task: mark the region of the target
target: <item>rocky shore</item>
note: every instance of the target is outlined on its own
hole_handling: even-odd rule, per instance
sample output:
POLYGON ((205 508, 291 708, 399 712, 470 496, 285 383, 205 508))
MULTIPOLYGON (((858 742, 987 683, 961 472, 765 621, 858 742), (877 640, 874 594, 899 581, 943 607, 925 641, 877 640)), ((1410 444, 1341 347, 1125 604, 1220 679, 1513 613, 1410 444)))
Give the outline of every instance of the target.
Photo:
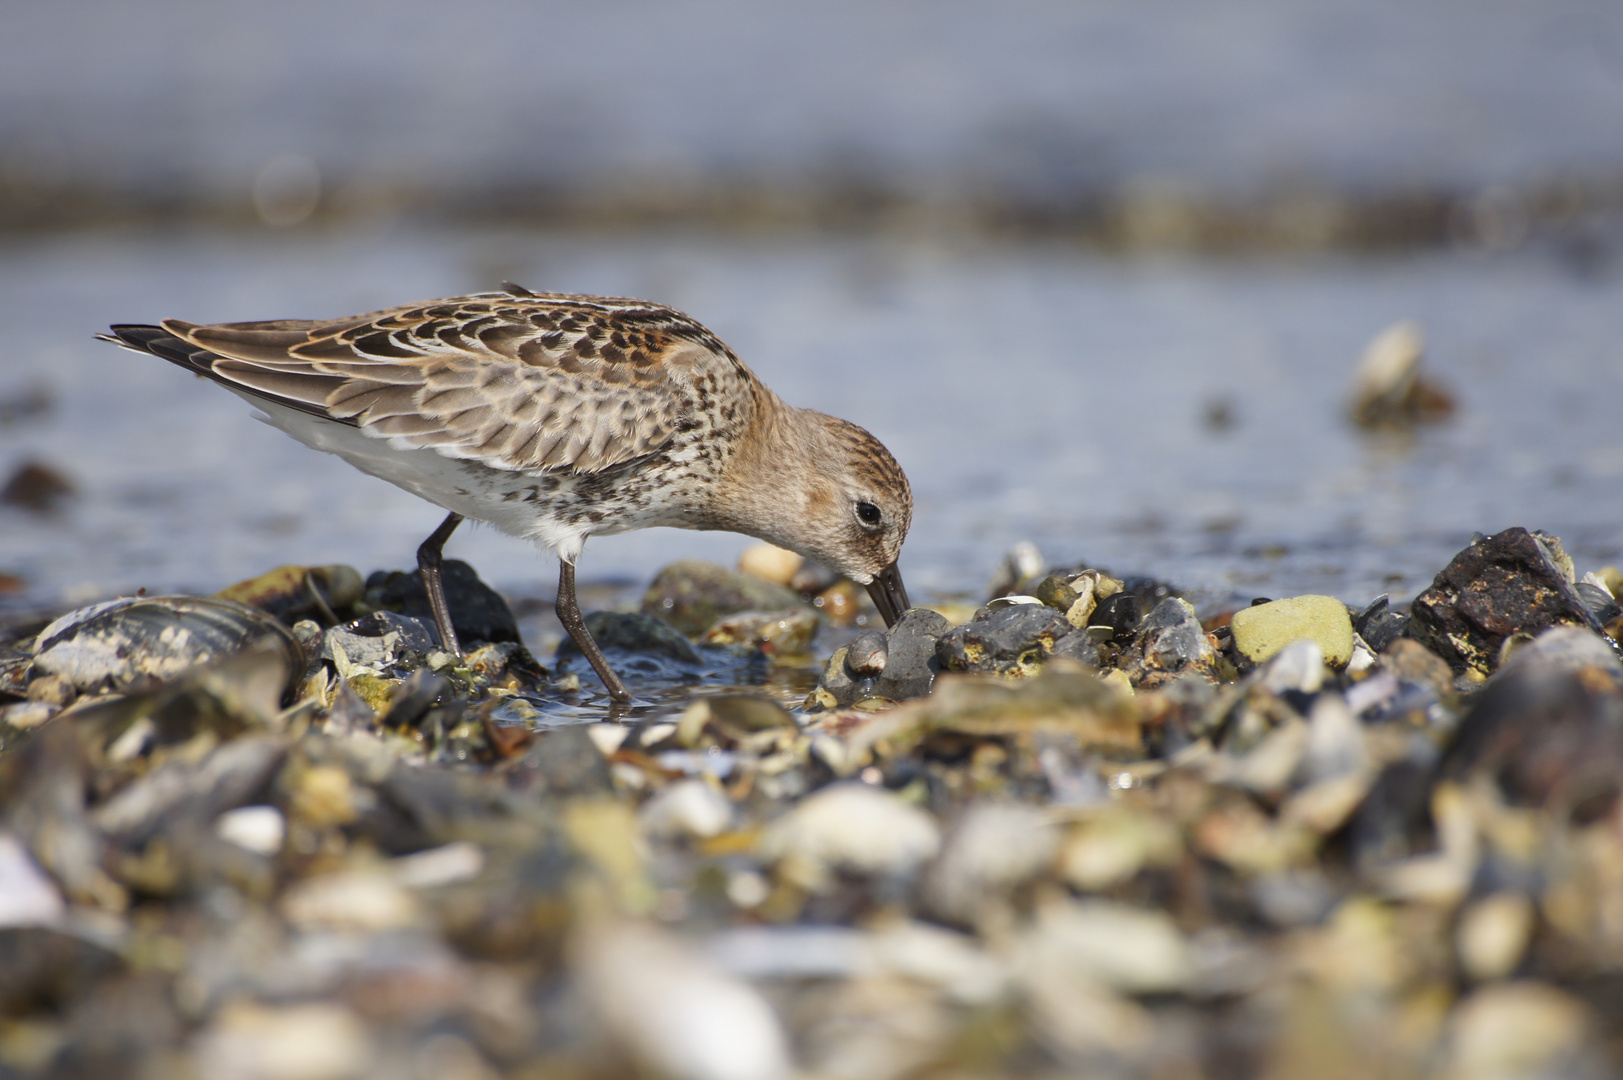
POLYGON ((771 551, 752 551, 741 572, 689 562, 664 569, 633 612, 594 612, 588 622, 640 700, 612 713, 579 656, 532 657, 506 604, 463 565, 447 571, 464 657, 440 650, 415 576, 287 566, 209 597, 134 597, 79 610, 0 642, 0 1077, 420 1078, 1137 1077, 1608 1077, 1623 1074, 1623 611, 1618 570, 1574 567, 1556 538, 1518 528, 1473 540, 1405 610, 1320 596, 1276 597, 1234 610, 1198 611, 1171 585, 1012 553, 980 607, 917 608, 883 631, 858 587, 771 551))

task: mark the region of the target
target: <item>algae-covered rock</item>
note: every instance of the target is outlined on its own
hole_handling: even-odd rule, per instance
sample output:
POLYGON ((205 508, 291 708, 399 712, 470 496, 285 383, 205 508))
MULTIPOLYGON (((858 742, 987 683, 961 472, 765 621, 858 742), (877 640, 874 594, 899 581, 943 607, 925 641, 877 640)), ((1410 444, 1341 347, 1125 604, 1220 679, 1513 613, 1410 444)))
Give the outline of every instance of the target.
POLYGON ((1234 613, 1230 628, 1236 650, 1249 661, 1260 664, 1268 660, 1293 641, 1312 640, 1320 646, 1326 663, 1335 668, 1345 667, 1353 653, 1353 631, 1351 618, 1345 605, 1334 597, 1317 595, 1304 595, 1253 606, 1234 613))
POLYGON ((644 594, 640 613, 663 619, 689 638, 702 634, 724 616, 747 611, 775 611, 801 605, 800 595, 790 588, 702 561, 680 561, 668 565, 659 572, 644 594))
POLYGON ((937 643, 936 656, 943 669, 961 672, 992 672, 1009 675, 1028 675, 1034 673, 1053 652, 1058 641, 1074 630, 1063 614, 1047 606, 1028 603, 997 608, 971 622, 946 632, 937 643))

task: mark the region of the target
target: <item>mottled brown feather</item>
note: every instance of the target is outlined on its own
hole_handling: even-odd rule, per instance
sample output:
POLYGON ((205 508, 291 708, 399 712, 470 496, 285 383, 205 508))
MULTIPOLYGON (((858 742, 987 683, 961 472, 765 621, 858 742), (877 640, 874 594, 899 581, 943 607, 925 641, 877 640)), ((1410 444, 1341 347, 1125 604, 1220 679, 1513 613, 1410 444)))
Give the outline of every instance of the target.
POLYGON ((163 325, 171 334, 221 357, 212 364, 217 375, 265 397, 321 411, 371 434, 513 471, 599 472, 655 452, 668 443, 693 408, 696 382, 741 393, 754 377, 711 332, 677 311, 645 301, 552 294, 522 297, 505 294, 477 294, 326 321, 282 320, 200 326, 172 319, 163 325))

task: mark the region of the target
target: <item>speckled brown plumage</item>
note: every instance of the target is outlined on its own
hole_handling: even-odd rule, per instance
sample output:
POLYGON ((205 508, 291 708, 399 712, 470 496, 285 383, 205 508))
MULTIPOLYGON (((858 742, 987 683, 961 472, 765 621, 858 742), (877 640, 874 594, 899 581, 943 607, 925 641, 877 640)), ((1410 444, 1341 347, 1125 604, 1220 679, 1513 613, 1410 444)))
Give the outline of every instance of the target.
MULTIPOLYGON (((552 549, 561 557, 560 617, 573 598, 573 566, 587 537, 659 525, 744 532, 801 552, 868 584, 888 622, 907 604, 895 563, 911 519, 911 493, 905 476, 888 451, 866 431, 843 420, 785 405, 708 329, 671 308, 639 300, 528 292, 513 286, 507 291, 410 304, 343 319, 199 325, 171 319, 158 326, 119 325, 107 340, 172 361, 213 379, 259 406, 274 423, 298 438, 444 507, 453 514, 418 553, 433 596, 440 547, 463 515, 473 517, 552 549)), ((581 646, 618 699, 625 695, 588 636, 581 646)), ((454 648, 448 620, 435 609, 442 637, 454 648)))

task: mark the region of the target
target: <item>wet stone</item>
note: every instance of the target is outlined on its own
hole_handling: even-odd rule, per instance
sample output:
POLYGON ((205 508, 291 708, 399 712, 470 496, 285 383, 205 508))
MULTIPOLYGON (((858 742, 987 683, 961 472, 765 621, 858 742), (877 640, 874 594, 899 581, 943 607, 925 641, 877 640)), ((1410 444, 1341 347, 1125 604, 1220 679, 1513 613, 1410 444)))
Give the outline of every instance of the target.
POLYGON ((760 654, 772 657, 787 656, 802 656, 808 654, 821 625, 817 615, 808 608, 801 606, 772 612, 744 612, 723 617, 698 638, 700 644, 721 646, 746 655, 760 654))
MULTIPOLYGON (((515 618, 506 601, 480 579, 472 567, 462 560, 448 559, 442 562, 441 577, 454 630, 464 645, 473 642, 517 642, 521 641, 515 618)), ((365 598, 373 607, 386 609, 422 621, 433 629, 433 615, 419 571, 380 571, 371 575, 366 581, 365 598)))
POLYGON ((692 637, 702 634, 724 616, 749 611, 774 611, 800 605, 800 594, 787 587, 708 563, 697 561, 680 561, 667 566, 660 571, 643 596, 640 613, 663 619, 682 634, 692 637))
POLYGON ((1555 538, 1541 537, 1520 527, 1478 540, 1457 555, 1413 603, 1411 633, 1459 672, 1469 668, 1486 675, 1493 672, 1506 639, 1518 634, 1534 634, 1556 624, 1601 629, 1574 586, 1570 564, 1555 538))
MULTIPOLYGON (((682 664, 697 666, 703 662, 691 642, 666 620, 647 614, 599 611, 586 614, 584 621, 593 638, 602 649, 646 654, 664 658, 682 664)), ((559 657, 582 655, 572 638, 566 637, 557 650, 559 657)))
POLYGON ((897 701, 928 694, 939 669, 938 646, 943 637, 952 630, 950 623, 938 613, 928 609, 914 608, 905 613, 895 626, 885 632, 884 665, 874 685, 874 693, 897 701))
POLYGON ((1058 641, 1074 629, 1061 613, 1042 605, 1028 604, 999 608, 968 624, 950 630, 940 638, 936 650, 936 658, 944 670, 990 672, 1005 674, 1032 674, 1052 654, 1058 641))

